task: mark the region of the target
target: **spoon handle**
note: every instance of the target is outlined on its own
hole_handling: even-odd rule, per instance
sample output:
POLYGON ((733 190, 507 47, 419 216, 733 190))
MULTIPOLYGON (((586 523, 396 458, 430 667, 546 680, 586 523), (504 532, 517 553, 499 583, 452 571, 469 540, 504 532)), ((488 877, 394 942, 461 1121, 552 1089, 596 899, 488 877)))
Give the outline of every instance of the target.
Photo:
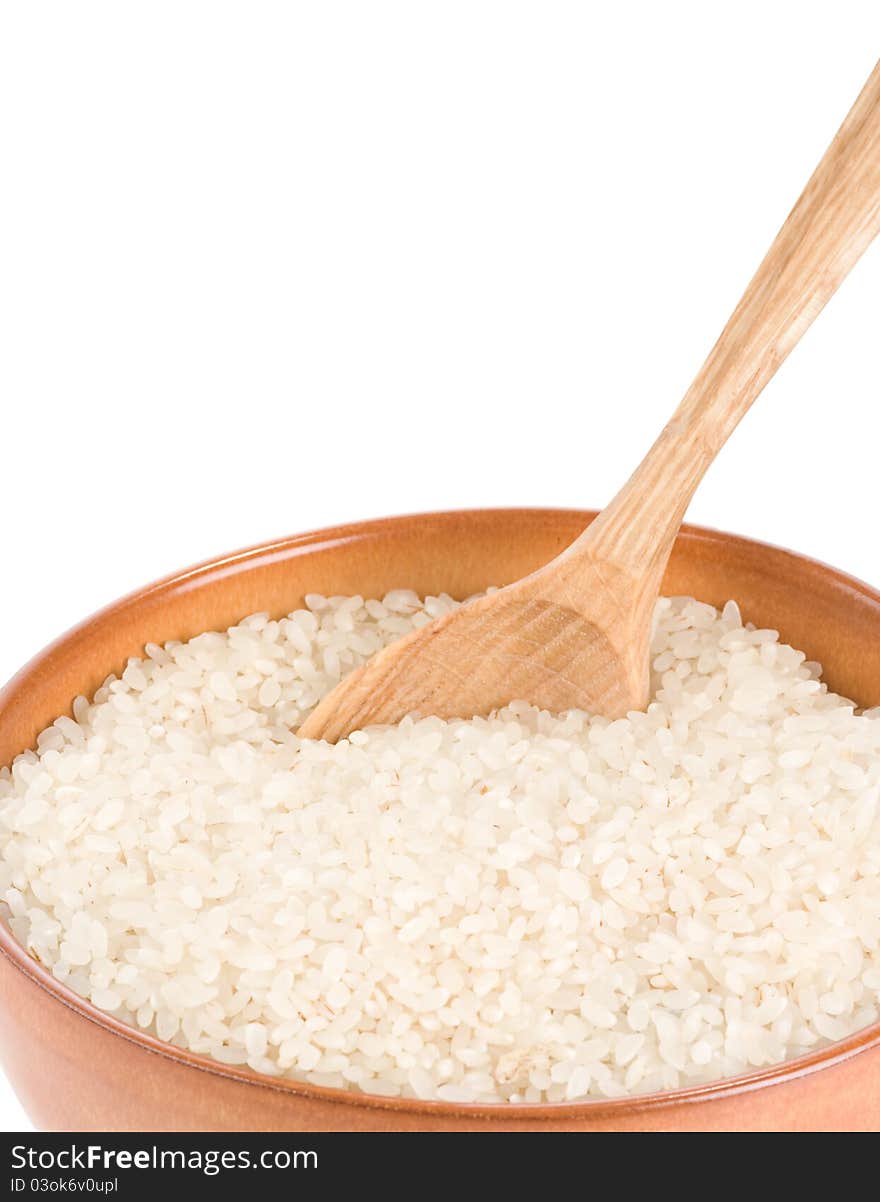
POLYGON ((583 536, 583 549, 630 571, 663 570, 684 513, 702 477, 731 433, 880 229, 880 61, 859 96, 794 207, 681 404, 629 481, 583 536))

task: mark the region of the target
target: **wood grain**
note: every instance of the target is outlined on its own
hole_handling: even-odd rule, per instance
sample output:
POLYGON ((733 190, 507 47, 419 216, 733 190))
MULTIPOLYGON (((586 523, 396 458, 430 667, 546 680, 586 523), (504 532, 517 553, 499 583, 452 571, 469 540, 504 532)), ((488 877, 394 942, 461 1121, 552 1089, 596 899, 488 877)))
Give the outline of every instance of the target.
POLYGON ((577 708, 615 718, 648 703, 650 620, 672 544, 695 489, 727 438, 880 229, 880 67, 878 63, 679 407, 631 478, 599 517, 567 550, 534 574, 445 617, 385 649, 339 684, 299 728, 301 736, 334 741, 365 725, 394 723, 411 713, 449 718, 485 714, 516 699, 556 712, 577 708))

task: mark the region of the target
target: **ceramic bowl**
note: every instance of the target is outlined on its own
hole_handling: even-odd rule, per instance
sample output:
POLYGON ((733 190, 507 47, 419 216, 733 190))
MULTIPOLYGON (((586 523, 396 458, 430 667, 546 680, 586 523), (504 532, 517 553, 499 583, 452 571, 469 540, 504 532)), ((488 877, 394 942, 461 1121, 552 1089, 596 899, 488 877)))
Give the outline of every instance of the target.
MULTIPOLYGON (((106 1015, 59 983, 22 949, 4 926, 0 928, 0 1059, 15 1089, 37 1127, 64 1130, 683 1130, 880 1129, 880 1023, 792 1062, 737 1078, 658 1095, 551 1105, 462 1105, 389 1099, 272 1078, 225 1066, 163 1043, 106 1015)), ((213 560, 142 589, 85 621, 39 654, 0 692, 0 764, 7 764, 80 694, 90 694, 146 642, 188 638, 203 630, 222 629, 255 610, 282 615, 301 605, 305 593, 381 595, 394 586, 465 596, 489 585, 507 583, 547 561, 573 539, 594 515, 576 510, 479 510, 370 521, 293 537, 213 560)), ((828 684, 863 705, 880 704, 880 595, 864 584, 799 555, 726 534, 685 527, 674 549, 663 591, 690 595, 717 605, 734 596, 748 620, 779 629, 785 639, 823 663, 828 684)))

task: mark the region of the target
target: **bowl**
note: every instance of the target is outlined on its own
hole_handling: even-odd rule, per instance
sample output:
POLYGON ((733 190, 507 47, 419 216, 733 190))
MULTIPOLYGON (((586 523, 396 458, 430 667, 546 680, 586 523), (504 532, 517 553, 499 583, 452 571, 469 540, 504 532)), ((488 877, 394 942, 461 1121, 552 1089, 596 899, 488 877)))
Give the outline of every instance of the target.
MULTIPOLYGON (((58 982, 18 944, 4 925, 0 927, 0 1061, 25 1108, 38 1128, 61 1130, 308 1131, 326 1130, 551 1131, 630 1130, 880 1130, 880 1023, 793 1061, 738 1077, 661 1094, 575 1103, 466 1105, 385 1098, 260 1075, 246 1069, 226 1066, 169 1045, 104 1013, 58 982)), ((278 617, 302 604, 305 593, 381 595, 395 586, 462 597, 491 585, 508 583, 552 558, 596 515, 585 511, 517 509, 453 512, 364 522, 283 539, 210 561, 144 588, 88 619, 41 652, 0 692, 0 764, 7 764, 80 694, 90 695, 148 641, 162 642, 228 626, 249 613, 265 610, 278 617)), ((829 686, 863 705, 880 704, 880 593, 833 569, 790 552, 726 534, 686 526, 676 542, 663 588, 667 594, 689 594, 719 606, 731 596, 740 602, 745 619, 781 630, 783 637, 822 663, 829 686)))

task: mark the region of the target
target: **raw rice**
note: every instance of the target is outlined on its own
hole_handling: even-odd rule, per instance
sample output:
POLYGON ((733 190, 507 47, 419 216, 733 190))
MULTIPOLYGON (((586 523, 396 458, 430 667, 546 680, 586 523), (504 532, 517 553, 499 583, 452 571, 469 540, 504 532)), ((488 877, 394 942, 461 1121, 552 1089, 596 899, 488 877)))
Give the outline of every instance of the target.
POLYGON ((0 892, 13 933, 60 981, 120 1019, 223 1063, 376 1093, 469 1102, 573 1100, 675 1088, 780 1062, 877 1021, 880 992, 880 722, 827 691, 815 666, 769 631, 744 628, 733 602, 721 612, 687 598, 659 602, 653 645, 652 704, 616 723, 574 712, 555 717, 518 703, 487 720, 444 722, 433 718, 357 733, 335 747, 299 740, 290 732, 339 677, 380 647, 456 604, 397 589, 382 601, 316 597, 286 620, 252 616, 227 632, 154 647, 40 735, 37 748, 0 773, 0 892))

